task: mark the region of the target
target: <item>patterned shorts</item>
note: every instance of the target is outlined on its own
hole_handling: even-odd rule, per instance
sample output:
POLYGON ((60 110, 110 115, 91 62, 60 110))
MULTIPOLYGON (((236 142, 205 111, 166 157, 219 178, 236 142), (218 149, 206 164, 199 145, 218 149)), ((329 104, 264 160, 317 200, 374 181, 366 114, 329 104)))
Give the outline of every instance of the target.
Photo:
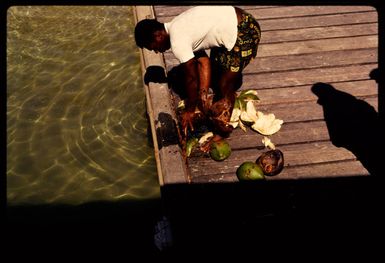
POLYGON ((261 32, 260 27, 258 23, 253 16, 245 12, 242 15, 242 22, 238 26, 238 33, 236 42, 233 48, 229 51, 224 47, 216 47, 211 49, 210 57, 224 69, 233 72, 239 72, 243 70, 257 54, 257 50, 258 46, 261 36, 261 32))

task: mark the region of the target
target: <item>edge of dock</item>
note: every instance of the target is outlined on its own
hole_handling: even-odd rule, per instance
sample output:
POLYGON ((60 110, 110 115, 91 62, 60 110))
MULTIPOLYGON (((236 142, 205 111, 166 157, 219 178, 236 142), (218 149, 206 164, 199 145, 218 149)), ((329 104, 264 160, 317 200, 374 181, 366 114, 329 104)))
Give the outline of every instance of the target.
MULTIPOLYGON (((181 152, 179 145, 177 122, 174 109, 172 105, 171 96, 167 81, 162 81, 152 80, 155 74, 163 71, 165 76, 165 65, 163 55, 144 49, 140 49, 140 57, 144 89, 146 96, 146 102, 147 112, 151 128, 151 132, 154 145, 154 152, 160 186, 167 184, 181 183, 185 183, 189 182, 189 178, 186 164, 181 152)), ((155 18, 154 10, 152 6, 134 6, 133 10, 134 14, 135 24, 139 21, 146 18, 151 19, 155 18)))

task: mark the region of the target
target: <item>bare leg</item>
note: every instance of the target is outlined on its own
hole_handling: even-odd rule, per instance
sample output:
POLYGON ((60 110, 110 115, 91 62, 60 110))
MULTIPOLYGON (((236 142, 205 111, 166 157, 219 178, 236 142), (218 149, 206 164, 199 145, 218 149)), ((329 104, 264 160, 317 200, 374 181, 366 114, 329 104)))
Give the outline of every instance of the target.
POLYGON ((241 87, 242 83, 242 73, 240 72, 223 71, 219 79, 219 89, 221 93, 222 98, 230 99, 231 105, 233 107, 235 100, 235 92, 241 87))

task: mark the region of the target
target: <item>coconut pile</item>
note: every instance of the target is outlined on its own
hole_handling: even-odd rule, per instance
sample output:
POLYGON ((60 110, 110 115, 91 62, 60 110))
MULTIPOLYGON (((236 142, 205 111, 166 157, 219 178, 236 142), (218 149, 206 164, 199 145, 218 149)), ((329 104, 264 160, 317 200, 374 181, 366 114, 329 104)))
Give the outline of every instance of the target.
MULTIPOLYGON (((253 90, 244 90, 239 93, 235 101, 234 106, 230 120, 230 124, 234 129, 240 127, 245 133, 248 127, 264 136, 262 139, 262 143, 267 147, 274 150, 275 146, 269 137, 266 137, 274 134, 280 130, 284 120, 277 119, 273 113, 266 114, 260 111, 256 111, 256 105, 260 100, 257 95, 257 91, 253 90)), ((191 152, 192 146, 198 145, 202 145, 215 135, 211 132, 208 132, 199 138, 192 138, 191 144, 188 144, 187 151, 187 158, 191 152)), ((178 108, 184 107, 184 101, 180 101, 178 108)))
MULTIPOLYGON (((275 175, 281 172, 283 168, 283 153, 276 148, 274 144, 268 136, 272 135, 279 131, 283 123, 283 120, 277 119, 273 113, 265 113, 258 111, 256 106, 260 100, 255 90, 244 90, 237 95, 229 123, 234 129, 240 127, 245 133, 248 127, 252 130, 264 136, 261 140, 265 147, 271 149, 264 153, 254 162, 247 161, 241 164, 238 168, 236 173, 239 180, 252 180, 263 179, 267 176, 275 175)), ((209 131, 198 137, 192 137, 187 141, 186 150, 186 156, 189 157, 195 147, 202 149, 209 144, 209 153, 212 159, 218 161, 222 161, 229 157, 231 153, 230 145, 223 138, 219 141, 210 141, 214 136, 213 132, 209 131)), ((183 105, 180 104, 178 108, 183 105)))

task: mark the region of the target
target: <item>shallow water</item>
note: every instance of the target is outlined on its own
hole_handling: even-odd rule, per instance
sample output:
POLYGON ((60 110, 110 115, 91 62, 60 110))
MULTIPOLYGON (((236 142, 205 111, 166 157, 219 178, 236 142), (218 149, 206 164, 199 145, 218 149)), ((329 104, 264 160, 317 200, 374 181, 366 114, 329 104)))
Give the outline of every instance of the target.
POLYGON ((160 192, 153 152, 147 133, 148 126, 145 114, 145 99, 140 70, 139 52, 133 40, 133 15, 131 6, 35 6, 31 7, 10 7, 7 15, 7 204, 45 204, 49 203, 74 204, 104 200, 131 200, 159 198, 160 192))

